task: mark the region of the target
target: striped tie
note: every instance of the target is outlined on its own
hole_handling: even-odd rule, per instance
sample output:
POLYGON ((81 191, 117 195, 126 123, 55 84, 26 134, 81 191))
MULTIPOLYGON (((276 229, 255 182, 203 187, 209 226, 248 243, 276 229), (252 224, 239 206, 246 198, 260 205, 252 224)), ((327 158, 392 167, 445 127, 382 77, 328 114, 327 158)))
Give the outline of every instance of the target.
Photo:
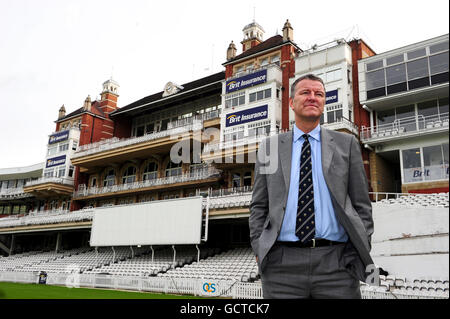
POLYGON ((312 174, 311 150, 311 146, 308 139, 309 135, 305 134, 302 136, 305 140, 302 147, 300 165, 298 204, 296 226, 296 235, 300 240, 302 242, 306 242, 311 240, 315 237, 314 198, 312 174))

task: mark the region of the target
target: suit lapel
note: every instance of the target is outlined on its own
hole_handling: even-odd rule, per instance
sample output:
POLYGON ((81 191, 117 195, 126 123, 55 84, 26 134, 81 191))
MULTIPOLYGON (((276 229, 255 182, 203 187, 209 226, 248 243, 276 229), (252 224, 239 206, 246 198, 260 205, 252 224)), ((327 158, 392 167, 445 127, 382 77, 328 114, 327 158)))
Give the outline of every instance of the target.
POLYGON ((335 152, 335 149, 336 145, 335 145, 333 137, 329 134, 328 130, 321 127, 321 141, 322 163, 322 168, 325 179, 326 180, 328 185, 334 185, 331 183, 335 181, 329 180, 330 176, 329 171, 332 165, 332 159, 335 152))
POLYGON ((279 144, 279 153, 281 165, 281 169, 284 177, 285 185, 287 190, 289 189, 290 181, 291 168, 292 148, 293 132, 292 130, 287 133, 280 135, 279 144))

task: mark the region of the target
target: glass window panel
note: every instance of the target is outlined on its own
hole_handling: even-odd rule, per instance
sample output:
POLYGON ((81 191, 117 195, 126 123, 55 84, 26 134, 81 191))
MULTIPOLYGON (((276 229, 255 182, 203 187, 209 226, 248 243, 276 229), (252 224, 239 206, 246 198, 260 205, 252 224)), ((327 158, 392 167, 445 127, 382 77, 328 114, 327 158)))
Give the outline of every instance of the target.
POLYGON ((404 106, 396 108, 396 119, 405 118, 416 116, 415 115, 414 105, 406 105, 408 106, 404 106))
POLYGON ((418 114, 424 116, 424 117, 428 116, 437 115, 438 113, 438 111, 437 100, 430 100, 432 101, 421 102, 423 103, 418 103, 418 114))
POLYGON ((256 93, 251 93, 249 96, 249 100, 250 102, 254 102, 256 99, 256 93))
POLYGON ((258 91, 257 94, 257 100, 259 100, 263 99, 263 93, 265 92, 261 91, 258 91))
POLYGON ((428 62, 427 58, 421 58, 423 59, 418 59, 414 61, 411 61, 407 63, 408 75, 408 80, 410 80, 419 78, 428 77, 429 76, 428 67, 428 62))
POLYGON ((387 65, 391 65, 399 63, 404 61, 404 55, 402 54, 400 55, 399 55, 392 57, 386 58, 386 63, 387 65))
POLYGON ((267 89, 263 92, 265 92, 265 98, 270 98, 271 96, 271 89, 267 89))
POLYGON ((383 60, 378 60, 380 61, 376 61, 369 63, 366 64, 366 70, 369 71, 370 71, 383 67, 383 60))
POLYGON ((442 150, 441 145, 437 145, 435 146, 423 147, 424 167, 424 174, 425 180, 439 180, 445 178, 445 171, 442 150))
POLYGON ((437 52, 444 51, 449 49, 449 42, 447 41, 445 42, 440 43, 430 46, 430 53, 432 54, 437 52))
POLYGON ((416 149, 402 150, 403 179, 405 183, 415 182, 419 182, 423 180, 422 174, 422 170, 420 156, 420 148, 414 148, 416 149))
POLYGON ((439 108, 439 113, 441 114, 450 112, 449 111, 449 98, 447 97, 438 100, 439 108))
POLYGON ((239 97, 239 99, 238 104, 241 105, 245 104, 245 95, 243 95, 239 97))
POLYGON ((426 56, 426 49, 424 48, 422 48, 420 49, 408 52, 407 55, 408 60, 414 59, 419 57, 426 56))
POLYGON ((370 90, 376 88, 383 87, 385 86, 385 82, 384 69, 380 70, 367 73, 366 76, 367 90, 370 90))
POLYGON ((406 82, 406 69, 405 64, 400 64, 390 67, 386 68, 386 81, 388 85, 389 85, 402 82, 406 82))
POLYGON ((341 108, 340 110, 336 110, 336 120, 338 120, 342 119, 343 111, 341 108))
POLYGON ((444 178, 448 180, 449 178, 449 145, 448 143, 442 145, 443 153, 444 164, 443 167, 444 174, 444 178))
POLYGON ((432 56, 429 57, 430 63, 430 72, 432 75, 435 74, 447 72, 449 71, 449 55, 448 51, 443 53, 432 56))
POLYGON ((335 112, 333 111, 329 112, 327 112, 327 123, 334 123, 335 121, 335 112))
POLYGON ((395 120, 395 111, 396 110, 392 109, 390 110, 389 110, 377 112, 378 125, 389 124, 394 122, 395 120))

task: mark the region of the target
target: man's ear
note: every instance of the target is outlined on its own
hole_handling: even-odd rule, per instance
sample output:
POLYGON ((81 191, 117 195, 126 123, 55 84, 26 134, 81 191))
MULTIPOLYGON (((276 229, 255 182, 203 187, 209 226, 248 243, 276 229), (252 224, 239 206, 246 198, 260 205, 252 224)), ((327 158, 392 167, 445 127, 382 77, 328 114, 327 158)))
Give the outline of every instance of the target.
POLYGON ((293 105, 293 99, 291 98, 289 98, 289 107, 293 110, 294 110, 293 105))

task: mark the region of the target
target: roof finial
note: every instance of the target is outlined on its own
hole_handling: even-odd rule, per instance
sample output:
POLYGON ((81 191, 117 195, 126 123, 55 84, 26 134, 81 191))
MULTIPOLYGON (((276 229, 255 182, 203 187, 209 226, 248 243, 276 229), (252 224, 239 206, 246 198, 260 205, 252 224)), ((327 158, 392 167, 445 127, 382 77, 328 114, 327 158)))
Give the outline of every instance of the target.
POLYGON ((256 12, 255 14, 256 10, 256 8, 254 5, 253 10, 253 22, 255 22, 255 18, 256 12))

